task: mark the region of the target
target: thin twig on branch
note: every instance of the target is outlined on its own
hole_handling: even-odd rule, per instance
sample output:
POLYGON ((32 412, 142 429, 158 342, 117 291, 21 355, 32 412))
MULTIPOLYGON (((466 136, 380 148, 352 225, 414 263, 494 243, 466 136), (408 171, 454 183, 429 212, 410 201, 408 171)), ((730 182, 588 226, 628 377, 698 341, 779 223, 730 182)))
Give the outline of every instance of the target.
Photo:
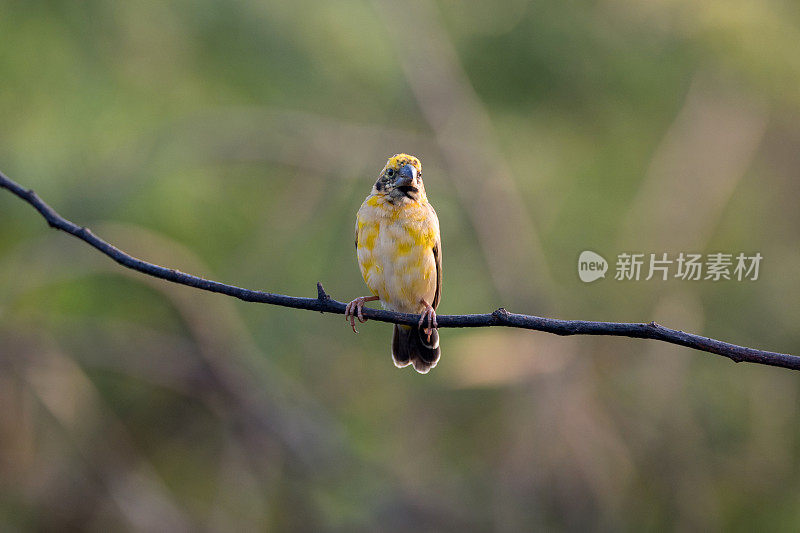
MULTIPOLYGON (((788 354, 765 351, 737 345, 668 328, 655 323, 621 323, 555 319, 511 313, 502 308, 491 313, 464 315, 437 315, 438 327, 480 327, 501 326, 535 330, 560 335, 605 335, 658 340, 724 356, 736 362, 748 362, 800 370, 800 357, 788 354)), ((165 280, 212 292, 224 294, 246 301, 264 303, 298 309, 344 314, 346 304, 332 299, 324 290, 321 283, 317 283, 317 298, 296 297, 246 289, 202 278, 150 263, 133 257, 96 236, 89 229, 79 226, 64 218, 38 197, 34 191, 23 188, 0 172, 0 187, 5 188, 34 207, 45 219, 51 227, 67 232, 82 240, 125 267, 165 280)), ((418 315, 364 308, 363 317, 383 322, 416 325, 420 319, 418 315)))

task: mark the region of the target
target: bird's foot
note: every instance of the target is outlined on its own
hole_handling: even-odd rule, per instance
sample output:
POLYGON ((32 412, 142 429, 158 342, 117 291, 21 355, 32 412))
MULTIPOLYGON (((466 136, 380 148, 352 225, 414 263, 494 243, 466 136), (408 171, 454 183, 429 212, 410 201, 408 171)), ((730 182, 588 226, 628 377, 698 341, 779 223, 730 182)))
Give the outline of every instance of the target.
POLYGON ((369 301, 373 301, 378 299, 377 295, 368 297, 358 297, 347 304, 344 315, 346 321, 349 321, 352 328, 355 333, 359 333, 355 326, 356 317, 361 323, 365 323, 367 320, 363 315, 363 308, 365 303, 369 301))
POLYGON ((427 337, 429 343, 434 329, 438 328, 435 311, 431 305, 424 300, 420 302, 425 305, 425 309, 421 315, 418 325, 421 329, 425 321, 427 318, 427 326, 423 330, 427 337))

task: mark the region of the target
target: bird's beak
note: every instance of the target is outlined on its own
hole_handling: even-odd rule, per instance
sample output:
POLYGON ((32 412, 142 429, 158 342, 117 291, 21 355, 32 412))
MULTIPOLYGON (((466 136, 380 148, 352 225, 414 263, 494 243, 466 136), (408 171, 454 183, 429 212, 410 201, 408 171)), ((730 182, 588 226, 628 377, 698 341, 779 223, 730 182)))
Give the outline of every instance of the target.
POLYGON ((416 188, 415 184, 417 176, 417 171, 415 167, 406 163, 399 171, 397 179, 395 181, 394 185, 396 188, 403 187, 412 187, 416 188))

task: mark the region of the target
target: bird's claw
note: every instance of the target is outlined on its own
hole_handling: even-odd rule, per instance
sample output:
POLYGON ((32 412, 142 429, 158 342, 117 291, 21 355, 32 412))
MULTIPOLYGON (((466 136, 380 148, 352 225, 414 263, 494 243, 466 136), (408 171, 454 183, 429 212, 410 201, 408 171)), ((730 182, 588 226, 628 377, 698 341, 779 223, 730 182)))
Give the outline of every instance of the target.
POLYGON ((366 301, 366 297, 358 297, 347 304, 344 315, 346 321, 349 321, 354 333, 359 333, 355 326, 356 317, 360 323, 364 323, 368 320, 363 315, 363 307, 366 301))
POLYGON ((426 301, 421 302, 426 306, 420 317, 418 325, 421 329, 427 317, 427 326, 423 330, 427 337, 427 340, 429 343, 434 329, 438 328, 438 325, 435 311, 432 306, 427 303, 426 301))

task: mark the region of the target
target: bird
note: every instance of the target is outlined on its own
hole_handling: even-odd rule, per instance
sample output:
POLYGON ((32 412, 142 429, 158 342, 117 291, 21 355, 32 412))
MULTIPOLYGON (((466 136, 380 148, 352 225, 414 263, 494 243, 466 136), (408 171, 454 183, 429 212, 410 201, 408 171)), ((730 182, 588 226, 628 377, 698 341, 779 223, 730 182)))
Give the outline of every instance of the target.
POLYGON ((364 280, 372 295, 356 298, 347 304, 344 316, 356 334, 355 319, 364 324, 363 307, 366 302, 379 300, 384 309, 405 313, 420 314, 419 323, 414 326, 395 324, 391 348, 393 362, 399 369, 411 365, 417 372, 425 374, 437 365, 441 355, 436 310, 441 300, 442 280, 442 252, 438 217, 426 194, 422 179, 422 165, 416 156, 400 153, 389 158, 368 195, 357 212, 355 228, 355 243, 359 267, 364 280))

